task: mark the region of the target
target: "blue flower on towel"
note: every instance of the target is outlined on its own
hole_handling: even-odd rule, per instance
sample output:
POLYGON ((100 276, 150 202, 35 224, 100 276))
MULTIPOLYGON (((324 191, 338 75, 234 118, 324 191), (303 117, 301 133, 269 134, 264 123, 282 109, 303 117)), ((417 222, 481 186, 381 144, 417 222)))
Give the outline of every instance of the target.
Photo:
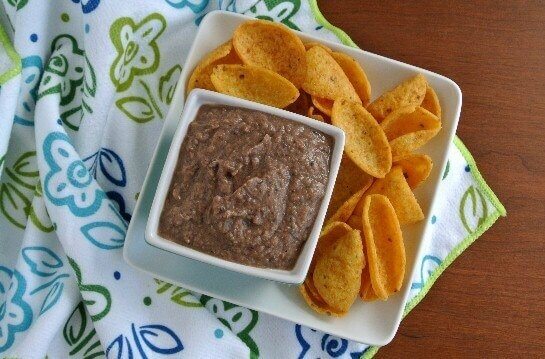
POLYGON ((336 358, 343 356, 348 356, 351 358, 360 358, 365 345, 353 344, 344 339, 320 332, 297 324, 295 327, 295 332, 296 338, 301 347, 301 351, 298 356, 299 359, 316 357, 316 353, 322 352, 324 354, 317 357, 324 357, 324 356, 336 358))
POLYGON ((425 255, 422 260, 421 264, 420 273, 420 282, 416 281, 412 283, 411 288, 413 290, 421 290, 430 277, 441 264, 442 260, 439 258, 430 254, 431 255, 425 255))
POLYGON ((73 147, 68 136, 64 133, 60 132, 51 132, 45 139, 43 145, 43 149, 45 160, 49 167, 49 172, 45 175, 44 186, 44 191, 47 197, 54 205, 59 206, 66 205, 75 216, 82 217, 88 216, 97 212, 101 205, 102 200, 106 197, 105 193, 93 182, 93 178, 85 165, 80 159, 73 147))
POLYGON ((31 307, 23 299, 26 289, 26 282, 23 276, 18 271, 12 271, 4 266, 0 266, 0 354, 9 349, 14 343, 16 333, 26 331, 31 325, 33 315, 31 307), (15 287, 15 290, 9 290, 15 287))
POLYGON ((82 11, 85 14, 89 13, 95 10, 100 4, 100 0, 72 0, 72 2, 77 3, 81 3, 82 11))
POLYGON ((43 69, 43 64, 41 58, 35 55, 33 56, 29 56, 22 59, 22 79, 20 93, 21 98, 18 103, 15 113, 14 120, 15 123, 26 126, 34 126, 34 110, 37 97, 37 92, 43 69))
POLYGON ((41 295, 43 299, 39 315, 41 315, 56 305, 63 293, 64 287, 64 280, 70 276, 64 270, 64 264, 60 257, 50 249, 42 246, 30 246, 22 249, 21 255, 32 273, 45 279, 40 285, 29 292, 29 296, 41 295), (40 293, 46 293, 45 295, 40 293))
POLYGON ((131 325, 131 334, 127 335, 120 334, 109 344, 106 350, 106 356, 109 358, 132 358, 137 356, 143 358, 157 357, 157 354, 162 355, 169 355, 178 353, 182 351, 184 347, 181 341, 174 331, 164 325, 154 324, 141 326, 137 328, 133 322, 131 325))
POLYGON ((186 7, 190 8, 193 13, 199 13, 203 11, 205 9, 209 2, 209 0, 166 0, 167 3, 171 6, 175 8, 180 9, 186 7))

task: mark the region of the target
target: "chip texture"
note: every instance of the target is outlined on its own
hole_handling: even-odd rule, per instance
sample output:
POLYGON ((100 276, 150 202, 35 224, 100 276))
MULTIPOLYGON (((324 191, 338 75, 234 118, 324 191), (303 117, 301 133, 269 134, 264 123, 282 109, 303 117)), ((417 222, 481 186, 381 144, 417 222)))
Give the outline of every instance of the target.
POLYGON ((321 122, 326 122, 326 121, 325 117, 321 114, 317 112, 315 113, 316 110, 314 106, 310 106, 308 110, 306 115, 311 118, 312 118, 321 122))
POLYGON ((349 233, 353 229, 345 223, 337 221, 328 223, 322 230, 313 256, 313 260, 311 263, 309 271, 309 276, 313 273, 316 262, 316 260, 322 256, 337 239, 342 237, 349 233))
POLYGON ((300 287, 300 291, 304 299, 310 307, 319 313, 337 316, 345 314, 327 304, 318 292, 314 284, 313 275, 317 260, 323 256, 323 254, 331 250, 332 245, 336 243, 338 239, 350 233, 352 230, 347 224, 340 222, 332 222, 323 228, 309 269, 307 277, 304 282, 300 287))
POLYGON ((367 104, 369 102, 371 94, 371 86, 369 81, 365 72, 359 63, 353 58, 343 53, 339 52, 332 52, 331 55, 337 62, 341 67, 349 79, 359 97, 363 104, 367 104))
POLYGON ((327 51, 327 52, 331 53, 332 51, 329 47, 323 44, 316 42, 309 42, 304 44, 306 50, 308 50, 313 47, 316 46, 320 47, 327 51))
POLYGON ((433 163, 431 158, 424 154, 411 154, 395 162, 394 162, 393 166, 397 165, 402 168, 403 174, 407 181, 411 189, 415 188, 427 179, 433 167, 433 163))
POLYGON ((439 100, 437 95, 433 88, 428 84, 426 91, 425 96, 420 106, 424 108, 429 111, 435 115, 441 120, 442 112, 439 100))
POLYGON ((244 63, 265 68, 275 72, 286 78, 299 88, 305 79, 306 75, 306 61, 305 48, 298 36, 285 25, 263 20, 256 20, 242 23, 235 31, 233 35, 233 45, 237 53, 244 63))
POLYGON ((241 61, 232 49, 232 41, 227 41, 212 51, 203 58, 195 68, 188 81, 186 92, 187 95, 193 88, 200 88, 214 91, 215 89, 211 81, 210 76, 214 67, 219 64, 230 64, 241 63, 241 61))
POLYGON ((325 302, 334 310, 340 313, 346 313, 349 309, 355 300, 359 291, 361 280, 361 274, 364 263, 362 241, 359 230, 352 230, 347 234, 340 238, 324 253, 317 260, 313 275, 314 284, 318 292, 325 302))
POLYGON ((394 209, 387 197, 380 195, 371 195, 366 197, 362 214, 364 235, 366 244, 365 248, 367 256, 370 278, 374 294, 380 299, 384 300, 394 293, 400 290, 404 280, 406 262, 405 251, 402 234, 394 209))
POLYGON ((323 113, 331 117, 332 112, 333 102, 332 100, 312 96, 311 99, 314 106, 323 113))
POLYGON ((365 109, 361 104, 344 100, 337 100, 334 104, 332 114, 332 124, 344 130, 346 137, 345 153, 354 163, 364 171, 374 177, 381 178, 385 176, 391 168, 392 160, 392 154, 386 135, 381 127, 369 113, 365 109))
POLYGON ((259 67, 247 65, 218 65, 213 70, 211 77, 212 83, 217 90, 222 93, 276 107, 283 108, 294 102, 299 97, 299 92, 293 84, 278 74, 269 70, 259 67))
POLYGON ((383 94, 369 105, 367 108, 370 113, 380 122, 393 111, 401 107, 414 106, 418 106, 423 102, 427 87, 427 82, 425 78, 421 73, 415 76, 406 80, 393 89, 383 94))
MULTIPOLYGON (((369 270, 369 266, 368 265, 363 269, 362 274, 361 281, 360 290, 359 294, 361 299, 364 301, 373 301, 378 299, 378 298, 373 289, 370 276, 369 270)), ((364 247, 364 252, 365 250, 365 245, 364 247)))
POLYGON ((439 118, 427 110, 421 107, 403 107, 393 112, 385 118, 381 125, 390 143, 392 155, 394 161, 398 160, 424 145, 440 131, 441 125, 439 118))
POLYGON ((372 177, 359 168, 348 156, 343 155, 341 162, 328 208, 326 218, 330 218, 348 199, 363 188, 368 188, 372 182, 372 177))
MULTIPOLYGON (((398 166, 394 166, 390 172, 382 179, 377 179, 369 189, 365 195, 380 194, 386 196, 392 204, 400 224, 402 225, 415 223, 425 218, 421 208, 416 199, 403 174, 402 167, 398 166)), ((354 211, 358 213, 363 203, 360 202, 354 211)))
POLYGON ((340 66, 327 50, 319 46, 313 46, 306 52, 307 66, 307 75, 302 87, 308 93, 313 96, 332 100, 341 99, 347 99, 356 102, 361 102, 354 88, 346 75, 340 66))

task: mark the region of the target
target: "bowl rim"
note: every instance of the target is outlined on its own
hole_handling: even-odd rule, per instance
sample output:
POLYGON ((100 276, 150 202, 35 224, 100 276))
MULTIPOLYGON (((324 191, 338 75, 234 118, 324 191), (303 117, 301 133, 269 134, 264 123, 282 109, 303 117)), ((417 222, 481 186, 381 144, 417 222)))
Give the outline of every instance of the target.
POLYGON ((342 158, 345 140, 345 135, 343 130, 332 125, 281 109, 203 89, 194 89, 189 94, 186 101, 165 161, 157 187, 147 222, 145 236, 148 243, 176 254, 216 266, 225 269, 253 276, 289 284, 299 284, 303 282, 306 276, 318 241, 342 158), (196 117, 198 111, 204 104, 212 104, 244 108, 278 116, 290 121, 297 122, 330 136, 333 140, 332 151, 330 157, 330 170, 324 194, 310 233, 301 250, 294 266, 291 270, 287 270, 256 267, 226 260, 197 250, 169 240, 158 234, 159 221, 179 156, 181 146, 187 134, 187 127, 196 117))

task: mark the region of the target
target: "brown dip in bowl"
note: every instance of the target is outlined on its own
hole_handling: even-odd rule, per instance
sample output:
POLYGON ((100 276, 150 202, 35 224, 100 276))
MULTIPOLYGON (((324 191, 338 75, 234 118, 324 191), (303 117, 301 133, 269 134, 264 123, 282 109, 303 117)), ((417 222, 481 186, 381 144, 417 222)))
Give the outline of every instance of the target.
POLYGON ((196 118, 190 123, 179 153, 176 165, 160 217, 158 231, 161 237, 190 248, 229 261, 257 267, 288 270, 293 268, 315 222, 327 186, 334 141, 330 136, 303 124, 260 111, 222 105, 202 105, 198 111, 196 118))

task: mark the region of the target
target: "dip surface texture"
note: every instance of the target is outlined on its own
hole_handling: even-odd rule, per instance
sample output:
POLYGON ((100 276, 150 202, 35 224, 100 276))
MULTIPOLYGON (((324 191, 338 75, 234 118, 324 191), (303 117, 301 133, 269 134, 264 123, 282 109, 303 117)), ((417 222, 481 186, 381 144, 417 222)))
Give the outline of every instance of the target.
POLYGON ((226 260, 258 267, 285 269, 293 268, 302 247, 309 235, 317 215, 327 185, 333 141, 330 137, 305 125, 257 111, 220 105, 205 105, 200 108, 196 118, 189 126, 188 131, 181 148, 177 164, 160 219, 159 233, 162 237, 200 251, 226 260))

